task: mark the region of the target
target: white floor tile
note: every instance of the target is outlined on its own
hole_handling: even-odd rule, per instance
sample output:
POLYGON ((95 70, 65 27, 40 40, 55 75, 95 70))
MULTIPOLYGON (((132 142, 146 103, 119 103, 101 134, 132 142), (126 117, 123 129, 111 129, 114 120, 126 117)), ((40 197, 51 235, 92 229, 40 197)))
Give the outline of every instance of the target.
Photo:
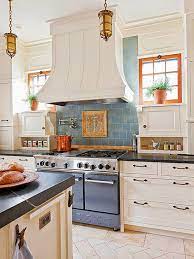
POLYGON ((145 245, 144 246, 148 248, 152 248, 158 250, 162 250, 168 252, 182 254, 184 254, 184 244, 182 239, 170 237, 165 236, 161 236, 152 234, 147 234, 146 237, 145 241, 145 245))

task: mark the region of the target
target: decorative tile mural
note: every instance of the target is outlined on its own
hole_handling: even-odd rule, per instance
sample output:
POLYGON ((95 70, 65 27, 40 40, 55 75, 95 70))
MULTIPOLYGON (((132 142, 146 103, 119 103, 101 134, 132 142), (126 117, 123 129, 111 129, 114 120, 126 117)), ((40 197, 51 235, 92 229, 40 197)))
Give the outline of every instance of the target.
MULTIPOLYGON (((83 104, 77 105, 69 104, 63 107, 58 107, 57 114, 58 119, 63 119, 69 117, 78 118, 78 127, 74 129, 66 125, 58 126, 58 134, 67 134, 73 136, 72 144, 83 145, 104 145, 127 146, 132 144, 132 134, 138 134, 138 126, 137 113, 135 103, 117 103, 113 104, 83 104), (108 115, 107 128, 107 137, 99 138, 92 138, 82 137, 82 111, 99 111, 101 110, 107 110, 108 115)), ((138 53, 137 41, 137 37, 133 37, 124 39, 124 70, 126 78, 129 84, 133 91, 137 94, 138 90, 138 61, 137 57, 138 53)))
POLYGON ((107 112, 105 109, 104 111, 100 110, 101 111, 82 111, 82 136, 85 137, 107 137, 107 112))

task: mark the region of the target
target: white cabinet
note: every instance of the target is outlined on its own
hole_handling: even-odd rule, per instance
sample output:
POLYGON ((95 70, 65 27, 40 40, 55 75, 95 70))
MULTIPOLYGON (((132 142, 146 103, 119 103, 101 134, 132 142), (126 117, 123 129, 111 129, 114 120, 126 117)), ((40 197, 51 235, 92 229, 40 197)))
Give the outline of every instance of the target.
POLYGON ((22 229, 26 228, 25 235, 25 239, 27 243, 34 258, 39 259, 72 259, 72 207, 68 207, 69 192, 71 192, 71 189, 67 189, 66 191, 57 196, 40 206, 6 226, 0 230, 0 243, 1 251, 0 258, 4 259, 8 259, 12 258, 15 247, 15 243, 16 237, 15 232, 15 228, 18 223, 19 226, 19 230, 22 231, 22 229))
POLYGON ((22 136, 31 136, 29 137, 37 136, 42 137, 40 136, 55 135, 56 131, 56 113, 48 112, 25 112, 21 114, 21 124, 22 136))
POLYGON ((183 105, 160 105, 158 106, 149 106, 139 107, 138 110, 139 111, 138 115, 139 119, 139 130, 140 136, 174 136, 176 137, 185 135, 185 125, 186 121, 185 114, 185 106, 183 105))
POLYGON ((180 163, 140 162, 138 161, 122 161, 120 166, 121 170, 120 191, 121 189, 121 229, 124 230, 124 225, 150 228, 154 229, 171 231, 186 234, 194 234, 194 218, 193 220, 194 212, 194 182, 193 178, 194 164, 180 163), (135 167, 132 165, 138 165, 139 167, 135 167), (148 173, 148 169, 150 170, 150 174, 148 173))
POLYGON ((11 126, 12 124, 13 117, 12 104, 12 88, 11 83, 0 83, 1 103, 0 101, 0 126, 11 126))
POLYGON ((11 76, 12 72, 12 60, 10 58, 6 53, 6 51, 5 46, 6 46, 5 42, 5 38, 2 36, 0 36, 0 69, 1 67, 0 72, 0 82, 9 80, 13 77, 11 76))
POLYGON ((0 127, 0 149, 3 150, 12 150, 13 148, 13 128, 11 127, 0 127))

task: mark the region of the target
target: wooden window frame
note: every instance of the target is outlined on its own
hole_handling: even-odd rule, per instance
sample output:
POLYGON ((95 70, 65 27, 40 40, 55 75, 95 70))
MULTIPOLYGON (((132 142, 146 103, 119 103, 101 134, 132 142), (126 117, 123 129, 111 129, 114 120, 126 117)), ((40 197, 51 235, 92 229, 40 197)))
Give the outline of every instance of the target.
MULTIPOLYGON (((182 103, 182 59, 181 61, 182 56, 180 52, 179 54, 166 55, 162 56, 161 55, 154 57, 145 58, 139 59, 139 102, 141 105, 146 104, 153 104, 153 102, 151 101, 144 101, 143 98, 143 72, 142 74, 143 64, 144 62, 153 61, 163 59, 161 60, 166 59, 164 60, 172 59, 176 58, 178 61, 178 71, 175 72, 178 72, 178 99, 167 100, 166 99, 165 104, 182 103)), ((172 70, 171 74, 173 72, 172 70)), ((158 73, 153 73, 156 74, 158 73)), ((160 72, 159 74, 161 74, 160 72)))
POLYGON ((33 77, 38 76, 40 76, 44 74, 45 75, 50 75, 51 71, 49 70, 45 71, 41 71, 37 72, 28 73, 28 86, 30 89, 30 85, 33 77))

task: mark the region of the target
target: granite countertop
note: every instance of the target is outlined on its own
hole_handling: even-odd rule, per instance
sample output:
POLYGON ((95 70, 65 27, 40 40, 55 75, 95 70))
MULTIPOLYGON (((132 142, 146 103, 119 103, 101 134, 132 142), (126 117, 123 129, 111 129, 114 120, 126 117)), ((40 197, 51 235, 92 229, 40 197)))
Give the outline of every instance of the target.
POLYGON ((153 162, 157 162, 176 163, 194 163, 194 155, 182 154, 177 154, 179 155, 173 154, 151 154, 143 153, 143 154, 132 152, 127 152, 118 159, 121 161, 136 161, 153 162))
POLYGON ((19 156, 34 157, 32 156, 40 154, 44 155, 48 155, 51 154, 52 156, 53 152, 54 151, 43 151, 35 150, 37 151, 33 150, 0 150, 0 155, 9 156, 19 156))
POLYGON ((75 183, 75 179, 71 174, 67 173, 62 173, 55 171, 57 172, 39 172, 39 179, 36 181, 29 184, 14 188, 10 189, 0 190, 0 228, 1 228, 13 221, 32 210, 37 206, 39 206, 50 199, 59 194, 71 186, 75 183))

